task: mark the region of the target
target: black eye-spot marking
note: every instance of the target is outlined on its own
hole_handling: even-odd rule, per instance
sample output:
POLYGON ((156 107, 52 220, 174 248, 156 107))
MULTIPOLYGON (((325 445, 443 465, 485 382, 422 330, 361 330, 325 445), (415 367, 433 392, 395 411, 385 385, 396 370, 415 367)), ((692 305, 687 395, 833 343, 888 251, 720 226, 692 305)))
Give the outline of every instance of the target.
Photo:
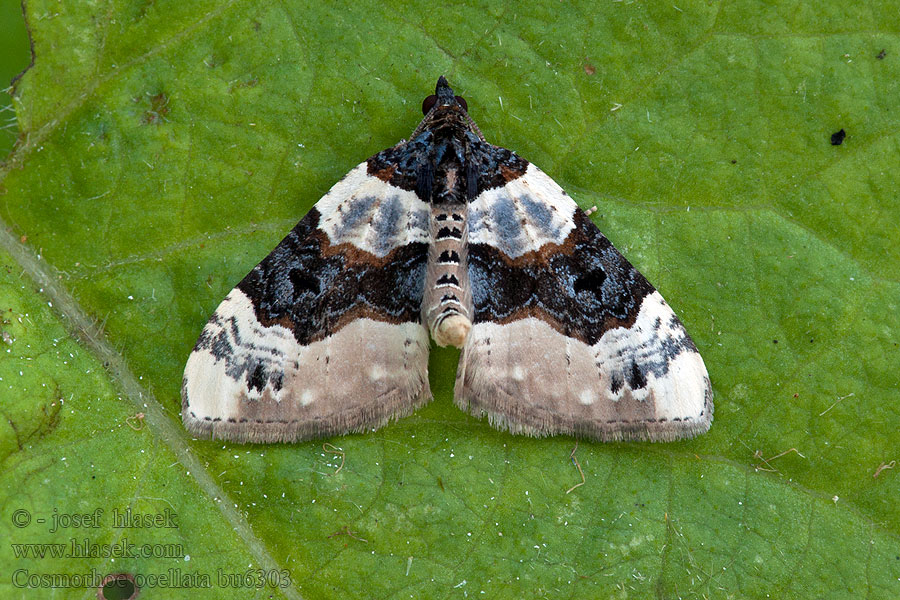
POLYGON ((295 299, 308 291, 314 295, 319 295, 321 291, 320 282, 317 278, 308 271, 304 269, 293 269, 289 272, 289 276, 294 292, 295 299))
POLYGON ((442 263, 446 263, 459 264, 460 258, 456 250, 451 251, 445 250, 440 254, 438 261, 442 263))
POLYGON ((459 282, 456 276, 451 274, 444 274, 437 280, 436 284, 439 286, 444 285, 448 285, 459 286, 459 282))
POLYGON ((594 270, 579 276, 576 280, 574 286, 574 291, 577 294, 583 291, 587 291, 595 294, 599 293, 600 289, 607 277, 606 273, 601 270, 594 270))

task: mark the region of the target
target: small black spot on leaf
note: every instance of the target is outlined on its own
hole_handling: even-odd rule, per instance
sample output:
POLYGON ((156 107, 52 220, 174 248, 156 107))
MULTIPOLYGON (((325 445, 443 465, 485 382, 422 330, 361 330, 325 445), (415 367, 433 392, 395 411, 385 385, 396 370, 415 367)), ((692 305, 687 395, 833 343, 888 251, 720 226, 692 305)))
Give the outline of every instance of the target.
POLYGON ((831 145, 837 146, 842 144, 846 136, 845 130, 843 128, 836 132, 831 135, 831 145))

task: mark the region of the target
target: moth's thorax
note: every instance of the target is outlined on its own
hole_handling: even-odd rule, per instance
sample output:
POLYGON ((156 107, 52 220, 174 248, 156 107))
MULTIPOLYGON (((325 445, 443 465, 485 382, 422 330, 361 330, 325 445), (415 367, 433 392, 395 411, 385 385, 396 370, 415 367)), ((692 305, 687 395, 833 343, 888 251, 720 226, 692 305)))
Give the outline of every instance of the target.
POLYGON ((451 146, 443 153, 442 160, 434 162, 430 167, 434 172, 431 195, 428 200, 432 205, 445 206, 456 204, 465 204, 469 198, 468 181, 466 177, 468 159, 464 148, 451 146))
POLYGON ((468 143, 472 141, 484 141, 483 135, 464 107, 458 103, 456 99, 450 98, 440 102, 425 115, 412 134, 410 139, 413 139, 426 132, 430 133, 431 139, 435 146, 439 146, 447 142, 468 143))
POLYGON ((443 205, 460 203, 464 204, 473 198, 476 192, 474 187, 477 182, 475 176, 482 144, 478 138, 470 130, 454 127, 450 127, 436 131, 428 130, 423 134, 429 139, 427 156, 423 157, 428 164, 424 169, 431 175, 431 196, 425 200, 434 204, 443 205))
POLYGON ((423 120, 421 125, 424 130, 431 131, 437 139, 448 138, 464 138, 467 131, 472 131, 471 120, 463 108, 457 105, 449 105, 451 106, 437 107, 428 114, 423 120))

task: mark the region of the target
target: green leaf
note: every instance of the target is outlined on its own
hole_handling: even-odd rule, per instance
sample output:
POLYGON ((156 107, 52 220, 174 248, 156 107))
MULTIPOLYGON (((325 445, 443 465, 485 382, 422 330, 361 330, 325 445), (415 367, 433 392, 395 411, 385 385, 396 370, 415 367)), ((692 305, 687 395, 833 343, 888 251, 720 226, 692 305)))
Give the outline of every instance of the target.
POLYGON ((9 83, 29 65, 30 55, 27 32, 22 17, 22 10, 19 2, 7 0, 0 3, 0 158, 5 157, 13 147, 16 134, 16 123, 15 114, 11 101, 9 83))
MULTIPOLYGON (((318 4, 185 2, 60 3, 34 0, 25 5, 36 61, 14 89, 20 140, 0 176, 0 352, 0 449, 2 453, 0 596, 25 598, 47 593, 44 575, 130 573, 143 578, 142 597, 260 597, 315 598, 900 597, 900 469, 890 469, 898 458, 900 331, 900 150, 900 42, 892 3, 627 3, 484 3, 479 6, 362 2, 334 10, 318 4), (206 318, 231 287, 265 255, 328 188, 362 159, 408 135, 418 122, 420 102, 445 73, 488 138, 539 164, 585 207, 598 206, 595 222, 677 309, 705 358, 715 390, 716 414, 710 433, 695 440, 668 444, 596 444, 565 438, 536 440, 500 433, 452 406, 456 351, 435 350, 431 360, 433 404, 376 432, 294 445, 248 446, 192 440, 179 423, 182 366, 206 318), (151 556, 63 558, 23 556, 24 544, 69 543, 72 538, 95 544, 150 544, 151 556), (114 528, 113 510, 177 517, 176 527, 114 528), (71 519, 104 509, 97 527, 74 527, 71 519), (50 531, 54 516, 66 515, 70 526, 50 531), (830 135, 845 129, 843 145, 831 146, 830 135)), ((59 592, 66 597, 96 597, 87 584, 59 592)))

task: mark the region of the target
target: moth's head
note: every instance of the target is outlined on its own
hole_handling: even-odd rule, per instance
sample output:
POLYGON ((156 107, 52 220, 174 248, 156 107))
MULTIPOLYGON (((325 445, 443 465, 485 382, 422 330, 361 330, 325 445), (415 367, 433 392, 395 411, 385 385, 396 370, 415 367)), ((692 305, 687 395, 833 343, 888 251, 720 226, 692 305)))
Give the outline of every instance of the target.
POLYGON ((444 76, 440 76, 436 85, 435 93, 425 98, 422 105, 422 112, 426 117, 433 111, 461 111, 466 114, 468 109, 466 100, 460 96, 456 96, 444 76))
POLYGON ((435 93, 425 98, 422 105, 422 110, 424 117, 414 133, 413 137, 424 130, 437 131, 450 129, 452 131, 461 132, 470 131, 476 134, 479 138, 484 139, 480 131, 468 114, 468 108, 466 100, 460 96, 455 95, 444 76, 440 76, 436 84, 435 93))

